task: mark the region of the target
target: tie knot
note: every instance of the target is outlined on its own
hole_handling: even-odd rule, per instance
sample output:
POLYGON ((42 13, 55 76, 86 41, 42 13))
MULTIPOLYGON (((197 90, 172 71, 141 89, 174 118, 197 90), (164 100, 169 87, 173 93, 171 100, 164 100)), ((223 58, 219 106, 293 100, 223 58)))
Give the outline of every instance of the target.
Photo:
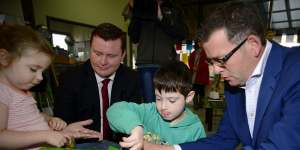
POLYGON ((111 79, 106 79, 102 80, 102 82, 103 85, 108 85, 108 84, 110 80, 111 79))

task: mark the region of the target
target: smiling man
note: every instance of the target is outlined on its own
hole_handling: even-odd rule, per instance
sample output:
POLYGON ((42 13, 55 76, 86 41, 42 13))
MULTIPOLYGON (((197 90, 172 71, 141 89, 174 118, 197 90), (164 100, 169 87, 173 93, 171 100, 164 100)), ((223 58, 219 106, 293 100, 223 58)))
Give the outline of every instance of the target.
POLYGON ((63 75, 56 95, 54 110, 55 116, 59 116, 68 123, 75 122, 81 120, 86 120, 85 118, 93 119, 94 123, 87 128, 99 131, 103 134, 103 139, 110 140, 116 140, 109 129, 107 120, 105 114, 108 106, 118 101, 123 100, 140 103, 142 98, 141 98, 138 74, 134 71, 121 63, 126 55, 126 43, 125 34, 121 29, 110 23, 103 23, 98 25, 92 33, 90 41, 91 41, 90 59, 76 70, 66 75, 63 75))

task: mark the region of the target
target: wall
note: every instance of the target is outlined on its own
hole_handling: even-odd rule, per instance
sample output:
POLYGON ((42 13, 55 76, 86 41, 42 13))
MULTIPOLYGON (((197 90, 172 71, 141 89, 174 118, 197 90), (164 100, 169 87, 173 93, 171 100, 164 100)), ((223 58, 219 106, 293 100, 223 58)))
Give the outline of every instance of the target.
POLYGON ((49 16, 76 22, 93 25, 95 26, 103 22, 110 22, 116 25, 125 30, 126 29, 126 25, 121 14, 124 7, 128 0, 32 0, 33 4, 36 24, 41 24, 46 25, 46 16, 49 16))
POLYGON ((20 0, 0 0, 0 14, 8 15, 6 16, 9 18, 7 18, 9 22, 16 22, 20 23, 20 21, 23 22, 24 18, 23 20, 23 15, 22 11, 21 2, 20 0))
MULTIPOLYGON (((127 4, 128 0, 32 0, 36 25, 47 25, 46 16, 57 18, 80 23, 87 24, 95 26, 99 24, 104 22, 108 22, 112 23, 116 25, 122 29, 127 32, 128 23, 125 22, 121 14, 125 5, 127 4)), ((129 65, 131 60, 130 55, 129 44, 127 44, 127 60, 124 61, 129 65)))
POLYGON ((19 0, 1 0, 0 3, 0 14, 2 13, 13 16, 23 17, 22 9, 21 5, 21 1, 19 0))

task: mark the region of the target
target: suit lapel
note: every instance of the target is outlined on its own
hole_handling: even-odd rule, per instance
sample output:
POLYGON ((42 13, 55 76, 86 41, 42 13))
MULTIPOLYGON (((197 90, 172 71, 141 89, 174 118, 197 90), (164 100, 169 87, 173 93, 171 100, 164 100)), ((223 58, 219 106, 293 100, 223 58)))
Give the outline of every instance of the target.
POLYGON ((229 96, 225 98, 228 99, 227 103, 232 107, 227 109, 230 113, 231 119, 233 123, 233 126, 237 132, 237 134, 241 140, 244 144, 251 144, 251 138, 248 125, 245 106, 245 93, 243 89, 238 88, 234 88, 229 90, 230 92, 231 93, 226 95, 229 96))
POLYGON ((282 64, 282 60, 281 56, 282 56, 280 49, 277 44, 273 43, 272 44, 272 48, 268 58, 261 85, 257 103, 255 122, 253 134, 253 142, 257 141, 258 132, 260 128, 264 114, 266 111, 268 106, 272 99, 272 96, 276 86, 276 81, 278 80, 276 77, 279 72, 280 72, 282 64))
POLYGON ((95 105, 100 108, 100 98, 99 91, 96 78, 94 70, 93 71, 92 67, 90 63, 90 60, 89 60, 84 64, 85 70, 86 75, 84 75, 82 80, 84 80, 85 87, 88 92, 87 96, 85 100, 90 102, 90 103, 95 105))
POLYGON ((118 101, 123 100, 122 97, 122 88, 123 86, 121 85, 125 85, 129 83, 122 83, 124 82, 123 69, 122 70, 123 65, 121 64, 117 70, 115 76, 114 81, 112 86, 111 97, 111 104, 112 104, 118 101))
POLYGON ((246 112, 245 109, 246 111, 245 98, 245 91, 242 89, 241 88, 239 95, 239 99, 236 100, 237 104, 237 107, 240 107, 236 109, 238 110, 236 114, 237 114, 238 122, 240 122, 240 123, 239 127, 241 131, 245 131, 239 136, 242 136, 245 141, 243 142, 246 142, 250 144, 252 139, 251 138, 251 137, 248 124, 246 112))

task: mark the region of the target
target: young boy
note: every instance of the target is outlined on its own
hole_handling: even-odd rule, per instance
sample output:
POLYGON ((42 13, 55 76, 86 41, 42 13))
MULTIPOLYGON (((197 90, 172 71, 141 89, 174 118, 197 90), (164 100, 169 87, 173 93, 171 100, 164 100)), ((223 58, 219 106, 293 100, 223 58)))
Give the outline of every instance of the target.
POLYGON ((161 68, 155 75, 153 80, 155 89, 156 103, 149 103, 139 104, 124 102, 120 102, 113 105, 107 110, 107 116, 111 129, 118 132, 129 134, 129 137, 123 137, 123 141, 119 143, 123 147, 137 149, 141 149, 143 145, 143 140, 158 144, 178 144, 187 142, 196 141, 197 139, 205 137, 205 131, 202 124, 197 115, 191 112, 186 106, 186 104, 192 101, 195 93, 192 89, 191 75, 187 66, 181 62, 173 62, 161 68))

